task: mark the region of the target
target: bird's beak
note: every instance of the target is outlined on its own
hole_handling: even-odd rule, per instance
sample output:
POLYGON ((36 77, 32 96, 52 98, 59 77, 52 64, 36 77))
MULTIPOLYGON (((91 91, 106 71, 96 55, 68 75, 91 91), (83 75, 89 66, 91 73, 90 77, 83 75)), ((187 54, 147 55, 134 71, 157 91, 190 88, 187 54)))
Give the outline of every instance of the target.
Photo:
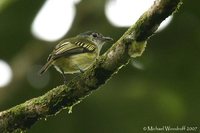
POLYGON ((114 40, 110 37, 103 37, 103 39, 107 42, 112 41, 114 40))

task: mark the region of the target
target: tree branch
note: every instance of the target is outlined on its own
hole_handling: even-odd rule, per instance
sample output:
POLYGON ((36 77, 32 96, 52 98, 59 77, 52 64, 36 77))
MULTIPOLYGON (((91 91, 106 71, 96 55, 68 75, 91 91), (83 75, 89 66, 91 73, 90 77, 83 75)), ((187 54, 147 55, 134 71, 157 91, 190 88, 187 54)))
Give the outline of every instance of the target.
POLYGON ((141 16, 137 22, 127 30, 127 32, 103 55, 83 74, 73 79, 66 85, 61 85, 53 89, 42 96, 32 99, 5 111, 0 112, 0 132, 11 132, 21 130, 25 130, 29 128, 37 121, 41 119, 44 119, 49 116, 54 115, 60 111, 67 108, 70 109, 76 104, 78 103, 92 92, 97 89, 112 77, 122 67, 128 63, 131 57, 136 57, 141 55, 145 48, 147 39, 154 34, 161 22, 179 8, 181 4, 181 0, 156 0, 151 8, 141 16))

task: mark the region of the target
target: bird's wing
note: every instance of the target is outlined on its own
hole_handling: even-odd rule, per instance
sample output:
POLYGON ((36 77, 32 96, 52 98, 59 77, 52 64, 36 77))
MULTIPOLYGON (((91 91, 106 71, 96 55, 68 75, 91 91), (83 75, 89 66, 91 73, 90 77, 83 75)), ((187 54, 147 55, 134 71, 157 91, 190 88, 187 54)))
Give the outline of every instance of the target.
POLYGON ((71 38, 73 39, 68 39, 63 41, 58 44, 50 55, 48 59, 48 61, 50 60, 54 60, 59 58, 62 57, 66 57, 77 54, 92 52, 97 48, 95 44, 91 42, 82 40, 83 39, 75 39, 71 38))

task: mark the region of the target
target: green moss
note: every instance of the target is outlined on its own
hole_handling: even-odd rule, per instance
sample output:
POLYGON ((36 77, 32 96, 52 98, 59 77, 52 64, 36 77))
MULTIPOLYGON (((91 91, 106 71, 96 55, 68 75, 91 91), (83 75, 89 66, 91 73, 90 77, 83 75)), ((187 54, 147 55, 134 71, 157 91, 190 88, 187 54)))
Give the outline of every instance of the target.
POLYGON ((133 41, 131 45, 129 45, 129 49, 128 53, 130 56, 130 57, 134 58, 140 56, 141 56, 145 49, 147 42, 148 41, 136 42, 138 41, 133 41))

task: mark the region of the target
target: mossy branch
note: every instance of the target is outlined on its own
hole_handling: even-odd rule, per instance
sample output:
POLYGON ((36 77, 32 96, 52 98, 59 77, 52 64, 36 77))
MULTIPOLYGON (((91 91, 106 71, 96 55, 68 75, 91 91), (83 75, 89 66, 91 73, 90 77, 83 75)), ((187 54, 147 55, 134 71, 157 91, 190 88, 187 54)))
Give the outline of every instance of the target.
POLYGON ((136 57, 141 55, 146 45, 146 41, 153 35, 162 21, 178 9, 181 4, 181 0, 156 0, 150 9, 144 13, 134 25, 130 27, 118 41, 103 55, 95 62, 91 68, 90 68, 80 76, 73 79, 66 85, 61 85, 53 89, 42 96, 32 99, 14 107, 10 109, 0 112, 0 132, 10 132, 29 129, 35 122, 41 119, 44 119, 49 116, 54 115, 60 111, 67 108, 69 109, 73 106, 78 103, 92 92, 97 89, 112 77, 113 74, 117 73, 120 68, 128 63, 131 57, 136 57))

